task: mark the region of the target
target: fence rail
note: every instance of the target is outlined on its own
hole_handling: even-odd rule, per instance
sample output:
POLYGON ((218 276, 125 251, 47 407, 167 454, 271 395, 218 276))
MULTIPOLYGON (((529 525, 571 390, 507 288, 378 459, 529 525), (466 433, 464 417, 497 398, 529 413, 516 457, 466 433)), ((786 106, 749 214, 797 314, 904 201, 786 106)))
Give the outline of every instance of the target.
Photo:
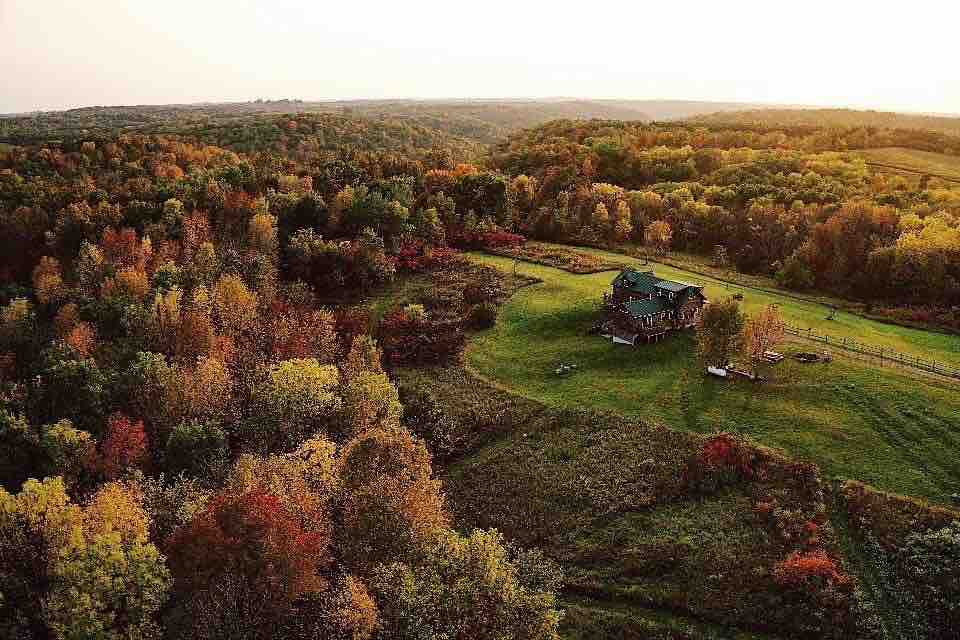
POLYGON ((845 337, 838 338, 823 334, 816 334, 812 328, 803 328, 787 324, 783 324, 786 333, 835 347, 878 358, 882 362, 889 362, 956 379, 960 379, 960 368, 941 362, 930 360, 907 354, 891 349, 864 344, 845 337))

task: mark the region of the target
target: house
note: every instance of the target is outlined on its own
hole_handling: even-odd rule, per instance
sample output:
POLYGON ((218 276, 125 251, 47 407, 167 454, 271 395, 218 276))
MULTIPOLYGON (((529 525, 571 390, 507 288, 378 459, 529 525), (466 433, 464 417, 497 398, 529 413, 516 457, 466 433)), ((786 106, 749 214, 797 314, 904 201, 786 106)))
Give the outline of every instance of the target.
POLYGON ((604 294, 603 301, 604 318, 603 333, 619 343, 637 344, 641 340, 647 342, 659 340, 668 332, 694 326, 706 301, 702 286, 659 278, 653 271, 639 271, 627 268, 613 280, 611 292, 604 294))

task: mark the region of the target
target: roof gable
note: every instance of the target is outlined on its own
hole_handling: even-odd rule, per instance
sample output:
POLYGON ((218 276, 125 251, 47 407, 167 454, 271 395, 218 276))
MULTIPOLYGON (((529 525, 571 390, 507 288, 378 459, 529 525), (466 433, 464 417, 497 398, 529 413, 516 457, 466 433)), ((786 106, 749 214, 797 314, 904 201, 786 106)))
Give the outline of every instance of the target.
POLYGON ((613 285, 626 288, 637 293, 648 294, 653 293, 656 286, 661 280, 651 271, 642 272, 631 269, 625 269, 613 280, 613 285))

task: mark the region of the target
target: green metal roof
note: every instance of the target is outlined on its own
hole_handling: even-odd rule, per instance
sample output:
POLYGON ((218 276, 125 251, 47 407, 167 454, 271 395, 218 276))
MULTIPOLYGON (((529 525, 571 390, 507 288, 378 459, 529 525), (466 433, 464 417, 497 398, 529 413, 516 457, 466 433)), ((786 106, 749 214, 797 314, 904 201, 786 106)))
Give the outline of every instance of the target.
POLYGON ((628 269, 621 272, 615 279, 613 284, 616 286, 624 286, 637 293, 649 294, 653 293, 656 286, 661 280, 652 271, 644 272, 628 269))
POLYGON ((675 281, 665 280, 661 280, 654 286, 657 288, 676 293, 691 288, 701 288, 694 285, 675 281))
POLYGON ((637 318, 643 317, 667 310, 671 308, 669 303, 661 298, 655 297, 648 300, 636 300, 625 303, 624 308, 632 317, 637 318))

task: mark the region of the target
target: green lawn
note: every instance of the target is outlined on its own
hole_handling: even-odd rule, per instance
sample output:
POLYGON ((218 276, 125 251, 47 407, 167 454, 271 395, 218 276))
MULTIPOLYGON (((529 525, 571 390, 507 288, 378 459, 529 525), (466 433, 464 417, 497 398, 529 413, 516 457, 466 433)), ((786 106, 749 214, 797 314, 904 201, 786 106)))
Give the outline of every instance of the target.
MULTIPOLYGON (((774 369, 775 381, 761 385, 705 378, 695 359, 692 335, 675 335, 662 343, 631 349, 585 333, 597 319, 598 301, 614 274, 573 275, 557 269, 522 263, 518 270, 544 281, 521 290, 503 307, 497 327, 477 335, 468 348, 468 362, 477 372, 517 393, 553 406, 570 407, 592 406, 655 420, 674 427, 705 433, 720 429, 742 432, 762 443, 782 448, 792 455, 819 463, 828 476, 860 479, 888 490, 947 502, 951 493, 960 492, 960 394, 957 385, 915 379, 907 375, 840 358, 828 365, 803 365, 788 359, 774 369), (578 364, 578 371, 565 379, 552 374, 561 362, 578 364)), ((844 313, 829 322, 821 305, 746 289, 744 306, 749 313, 775 302, 789 322, 930 358, 960 363, 959 337, 887 325, 844 313)), ((708 298, 728 295, 722 282, 659 265, 655 269, 660 276, 706 284, 708 298)), ((510 259, 479 255, 474 260, 510 268, 510 259)))
MULTIPOLYGON (((638 261, 625 256, 600 250, 579 248, 583 252, 653 270, 662 277, 703 285, 708 298, 718 299, 738 293, 744 295, 743 308, 748 313, 754 313, 769 304, 776 304, 787 322, 803 328, 813 327, 816 332, 840 338, 846 338, 928 359, 960 366, 960 335, 917 329, 871 320, 853 313, 838 311, 832 320, 826 320, 829 308, 814 301, 735 285, 707 276, 656 263, 644 266, 638 261)), ((574 275, 541 265, 523 263, 522 271, 544 280, 561 278, 566 307, 585 301, 597 303, 615 274, 609 272, 587 275, 574 275)), ((475 259, 504 268, 513 268, 511 259, 474 253, 475 259)))

